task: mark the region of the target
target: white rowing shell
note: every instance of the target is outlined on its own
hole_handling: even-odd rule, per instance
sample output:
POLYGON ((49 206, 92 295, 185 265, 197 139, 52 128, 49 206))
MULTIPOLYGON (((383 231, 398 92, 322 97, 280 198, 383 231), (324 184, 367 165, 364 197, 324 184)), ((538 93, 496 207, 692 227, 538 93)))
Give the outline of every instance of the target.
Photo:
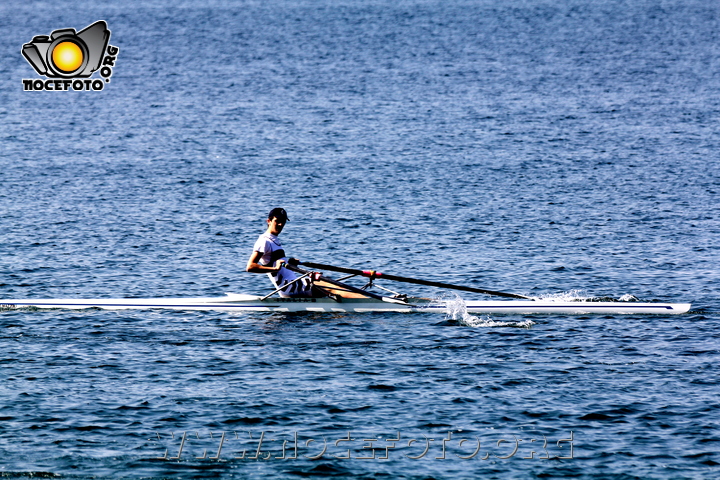
MULTIPOLYGON (((448 313, 448 306, 441 302, 431 302, 421 299, 409 298, 406 303, 386 302, 370 298, 366 299, 344 299, 340 302, 327 298, 310 299, 270 298, 262 300, 260 296, 229 294, 225 297, 122 299, 72 299, 0 300, 0 309, 7 310, 26 308, 57 309, 79 309, 94 308, 118 310, 127 309, 163 309, 188 310, 245 311, 295 312, 428 312, 448 313)), ((691 305, 687 303, 600 302, 582 302, 542 300, 476 301, 472 300, 464 303, 468 313, 521 314, 680 314, 688 312, 691 305)))

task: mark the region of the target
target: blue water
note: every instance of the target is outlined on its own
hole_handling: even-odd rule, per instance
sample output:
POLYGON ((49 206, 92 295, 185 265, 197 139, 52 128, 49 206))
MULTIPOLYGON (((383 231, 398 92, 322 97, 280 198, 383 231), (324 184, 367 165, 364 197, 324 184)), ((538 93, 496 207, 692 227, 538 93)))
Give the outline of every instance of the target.
MULTIPOLYGON (((717 479, 720 435, 719 371, 720 149, 720 5, 698 0, 640 1, 294 1, 128 2, 29 2, 0 4, 0 298, 60 298, 209 296, 270 291, 266 277, 243 272, 269 208, 283 205, 291 219, 282 236, 289 253, 301 259, 531 295, 575 295, 694 303, 690 314, 679 316, 485 316, 458 320, 431 314, 285 314, 151 311, 0 311, 0 476, 86 478, 519 478, 717 479), (20 54, 21 44, 60 28, 83 28, 98 20, 106 20, 119 53, 110 80, 100 92, 25 92, 21 79, 39 77, 20 54)), ((411 294, 439 295, 443 292, 414 285, 387 285, 411 294)))

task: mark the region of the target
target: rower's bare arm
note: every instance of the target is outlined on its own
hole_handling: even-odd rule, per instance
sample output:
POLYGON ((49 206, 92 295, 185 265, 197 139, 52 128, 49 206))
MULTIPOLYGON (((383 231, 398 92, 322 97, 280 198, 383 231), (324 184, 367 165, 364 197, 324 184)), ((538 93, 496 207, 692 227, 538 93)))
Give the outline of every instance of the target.
POLYGON ((260 252, 254 251, 251 255, 248 261, 246 269, 247 272, 256 273, 275 273, 279 271, 281 267, 282 260, 277 261, 274 266, 265 266, 258 263, 263 254, 260 252))

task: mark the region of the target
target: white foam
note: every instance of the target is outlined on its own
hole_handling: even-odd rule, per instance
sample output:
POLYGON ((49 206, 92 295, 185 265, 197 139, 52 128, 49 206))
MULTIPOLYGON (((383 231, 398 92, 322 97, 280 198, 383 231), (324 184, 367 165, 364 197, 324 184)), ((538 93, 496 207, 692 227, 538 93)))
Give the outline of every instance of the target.
POLYGON ((639 299, 633 295, 629 294, 625 294, 620 297, 619 301, 628 302, 635 302, 639 301, 639 299))
POLYGON ((592 301, 610 301, 633 302, 639 301, 638 298, 630 294, 626 294, 617 299, 606 297, 599 297, 593 296, 583 290, 569 290, 571 291, 550 294, 546 294, 534 297, 536 300, 565 302, 592 301))
POLYGON ((565 302, 580 301, 588 301, 594 298, 586 292, 582 290, 571 290, 567 292, 563 292, 539 295, 540 296, 532 297, 538 300, 549 301, 565 302))
POLYGON ((468 313, 465 301, 458 294, 447 294, 437 300, 446 306, 447 310, 446 319, 451 319, 456 321, 462 325, 470 327, 505 327, 528 328, 536 323, 530 320, 526 320, 519 322, 503 322, 494 320, 490 315, 485 315, 480 317, 468 313))

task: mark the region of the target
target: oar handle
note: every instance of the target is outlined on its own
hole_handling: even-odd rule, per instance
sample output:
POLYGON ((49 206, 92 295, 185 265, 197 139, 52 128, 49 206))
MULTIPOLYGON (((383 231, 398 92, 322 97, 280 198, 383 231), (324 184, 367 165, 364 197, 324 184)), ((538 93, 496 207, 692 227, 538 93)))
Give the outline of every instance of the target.
POLYGON ((463 286, 412 278, 390 275, 370 270, 361 270, 316 263, 310 262, 300 262, 301 264, 310 268, 333 271, 353 275, 358 275, 373 278, 381 278, 389 280, 424 285, 428 286, 458 290, 504 297, 522 299, 531 299, 530 297, 509 293, 463 286))

